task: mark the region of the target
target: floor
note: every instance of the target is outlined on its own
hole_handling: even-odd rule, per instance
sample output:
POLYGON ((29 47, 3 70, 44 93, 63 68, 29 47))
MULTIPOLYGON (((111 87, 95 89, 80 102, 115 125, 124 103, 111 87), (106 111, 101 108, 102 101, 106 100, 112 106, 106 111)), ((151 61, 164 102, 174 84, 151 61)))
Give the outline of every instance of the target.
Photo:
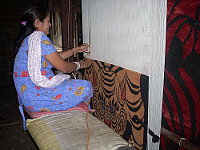
POLYGON ((1 150, 38 150, 37 146, 36 145, 31 137, 27 131, 25 133, 22 129, 21 124, 21 120, 20 115, 18 110, 18 106, 16 94, 15 89, 13 85, 9 85, 9 86, 1 88, 3 92, 1 92, 0 101, 0 140, 1 150))

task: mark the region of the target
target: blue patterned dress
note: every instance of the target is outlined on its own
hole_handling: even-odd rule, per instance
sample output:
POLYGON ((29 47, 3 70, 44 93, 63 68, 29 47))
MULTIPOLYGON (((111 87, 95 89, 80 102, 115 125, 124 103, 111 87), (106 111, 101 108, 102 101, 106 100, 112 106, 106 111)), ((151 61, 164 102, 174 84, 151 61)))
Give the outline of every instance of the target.
MULTIPOLYGON (((15 85, 18 95, 19 99, 19 103, 26 107, 28 109, 32 111, 52 111, 65 110, 75 106, 90 99, 93 95, 92 84, 88 81, 84 80, 72 79, 66 80, 57 86, 49 88, 40 87, 33 83, 29 76, 28 69, 28 44, 29 36, 24 39, 16 57, 14 65, 14 70, 13 77, 15 85)), ((41 41, 42 56, 41 63, 41 74, 45 76, 50 79, 55 75, 52 70, 53 66, 45 59, 45 56, 50 54, 56 51, 50 39, 43 33, 41 41)))

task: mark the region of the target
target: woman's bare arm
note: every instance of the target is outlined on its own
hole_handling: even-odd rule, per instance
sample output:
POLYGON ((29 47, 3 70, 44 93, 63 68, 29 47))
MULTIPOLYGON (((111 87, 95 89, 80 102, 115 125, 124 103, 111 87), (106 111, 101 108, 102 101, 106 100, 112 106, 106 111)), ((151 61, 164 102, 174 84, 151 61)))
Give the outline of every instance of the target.
POLYGON ((64 73, 70 73, 76 70, 77 66, 75 63, 67 62, 60 56, 58 52, 55 52, 51 54, 46 56, 45 58, 50 62, 48 63, 50 63, 58 70, 64 73))
POLYGON ((87 44, 83 44, 77 47, 72 48, 61 52, 59 52, 59 55, 64 59, 66 59, 79 52, 84 52, 88 50, 89 45, 87 44))

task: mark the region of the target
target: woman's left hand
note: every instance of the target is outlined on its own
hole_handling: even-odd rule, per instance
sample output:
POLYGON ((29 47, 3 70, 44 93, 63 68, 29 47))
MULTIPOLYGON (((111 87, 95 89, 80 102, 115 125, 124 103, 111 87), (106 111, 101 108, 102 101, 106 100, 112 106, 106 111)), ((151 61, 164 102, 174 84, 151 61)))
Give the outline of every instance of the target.
POLYGON ((72 50, 74 53, 81 52, 88 52, 89 45, 86 43, 85 43, 81 45, 72 49, 72 50))

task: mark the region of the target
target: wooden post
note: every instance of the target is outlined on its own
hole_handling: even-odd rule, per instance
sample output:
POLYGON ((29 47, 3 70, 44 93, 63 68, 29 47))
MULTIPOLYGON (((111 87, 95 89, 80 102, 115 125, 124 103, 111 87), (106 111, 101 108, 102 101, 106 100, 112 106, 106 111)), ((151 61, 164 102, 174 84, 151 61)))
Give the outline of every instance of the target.
MULTIPOLYGON (((63 50, 69 49, 69 48, 73 47, 72 32, 72 0, 61 0, 62 8, 62 31, 63 29, 62 36, 63 50)), ((73 57, 72 57, 68 59, 70 60, 68 61, 73 61, 73 57)))

